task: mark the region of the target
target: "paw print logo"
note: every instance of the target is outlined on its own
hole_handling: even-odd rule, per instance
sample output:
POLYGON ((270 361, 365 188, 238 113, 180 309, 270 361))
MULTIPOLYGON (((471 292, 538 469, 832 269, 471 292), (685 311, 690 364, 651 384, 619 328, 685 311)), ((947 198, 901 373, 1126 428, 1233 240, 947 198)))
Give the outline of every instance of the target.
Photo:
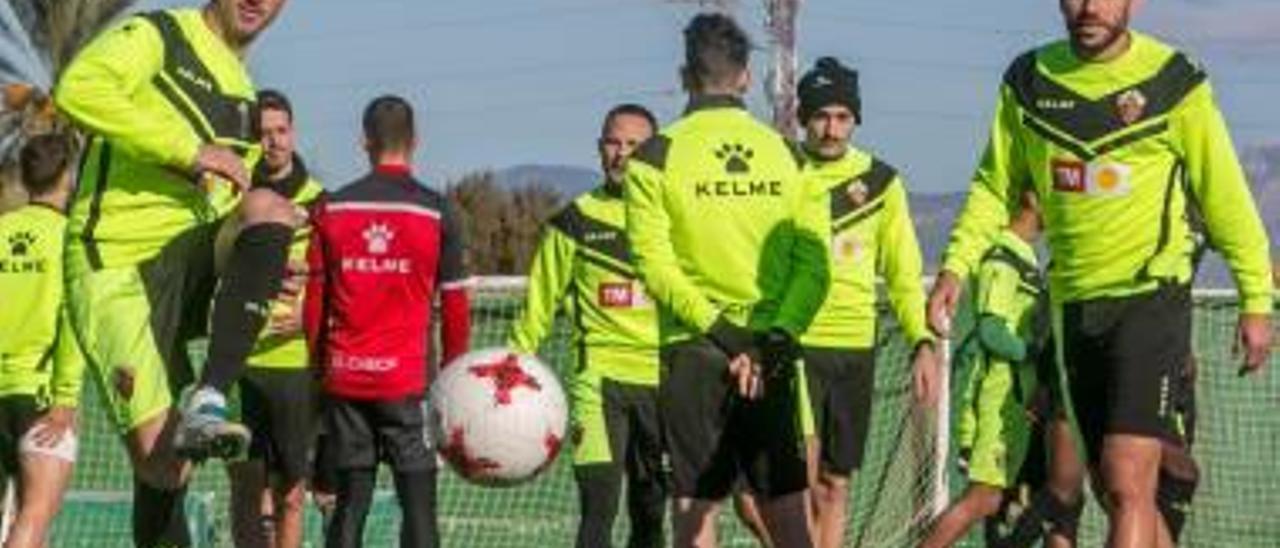
POLYGON ((17 232, 9 236, 8 242, 10 247, 11 255, 18 257, 27 255, 36 240, 35 236, 29 232, 17 232))
POLYGON ((381 223, 375 223, 368 226, 362 233, 363 238, 366 240, 368 253, 376 255, 385 254, 388 250, 390 243, 394 238, 395 234, 388 225, 381 223))
POLYGON ((724 168, 726 172, 735 174, 748 173, 750 169, 749 161, 753 158, 754 153, 752 149, 746 147, 739 143, 725 143, 715 150, 715 156, 724 162, 724 168))

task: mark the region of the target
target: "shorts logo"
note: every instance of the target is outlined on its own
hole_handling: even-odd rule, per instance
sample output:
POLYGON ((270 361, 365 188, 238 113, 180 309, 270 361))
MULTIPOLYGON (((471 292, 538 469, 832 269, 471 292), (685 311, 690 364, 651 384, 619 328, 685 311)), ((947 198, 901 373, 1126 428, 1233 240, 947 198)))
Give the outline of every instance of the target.
POLYGON ((635 304, 634 293, 631 283, 626 282, 619 283, 602 283, 598 289, 598 301, 600 305, 605 308, 627 308, 631 307, 635 304))
POLYGON ((1053 188, 1057 191, 1064 192, 1083 193, 1086 189, 1085 175, 1086 176, 1085 164, 1079 161, 1055 159, 1051 164, 1053 183, 1053 188))

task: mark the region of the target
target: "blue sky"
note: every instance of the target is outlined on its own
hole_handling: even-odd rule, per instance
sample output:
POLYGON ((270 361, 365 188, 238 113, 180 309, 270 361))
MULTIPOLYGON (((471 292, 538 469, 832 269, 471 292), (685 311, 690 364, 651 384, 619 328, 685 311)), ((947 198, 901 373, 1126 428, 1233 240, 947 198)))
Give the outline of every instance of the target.
MULTIPOLYGON (((330 187, 357 177, 365 167, 358 143, 360 110, 368 100, 384 91, 404 95, 418 107, 426 145, 417 162, 426 179, 437 185, 472 170, 531 163, 595 166, 594 144, 601 114, 617 101, 636 101, 648 105, 665 121, 677 116, 684 103, 675 74, 681 54, 680 29, 697 8, 671 0, 508 0, 500 3, 457 0, 292 0, 279 20, 255 46, 249 61, 258 84, 286 90, 295 101, 304 155, 330 187)), ((866 123, 856 137, 857 142, 902 168, 915 192, 962 190, 982 145, 1002 68, 1017 52, 1062 34, 1055 0, 804 0, 799 25, 802 70, 818 56, 834 54, 862 72, 866 123)), ((1238 145, 1280 142, 1280 112, 1271 99, 1280 93, 1280 3, 1273 0, 1149 0, 1134 26, 1181 46, 1206 63, 1238 145)), ((734 11, 764 49, 762 0, 741 0, 734 11)), ((191 4, 194 0, 143 0, 140 8, 191 4)), ((754 111, 766 114, 759 83, 750 95, 754 111)), ((762 50, 756 57, 758 83, 768 53, 762 50)))

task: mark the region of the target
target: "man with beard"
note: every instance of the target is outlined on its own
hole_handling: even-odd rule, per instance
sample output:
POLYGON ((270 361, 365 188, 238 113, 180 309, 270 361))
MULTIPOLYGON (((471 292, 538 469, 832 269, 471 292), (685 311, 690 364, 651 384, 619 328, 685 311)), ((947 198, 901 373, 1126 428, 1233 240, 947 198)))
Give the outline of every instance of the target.
POLYGON ((1241 296, 1237 342, 1244 351, 1242 373, 1256 373, 1265 366, 1270 349, 1271 273, 1268 239, 1204 71, 1179 51, 1127 28, 1137 0, 1060 0, 1070 38, 1042 46, 1017 58, 1006 72, 988 147, 976 172, 929 303, 930 320, 936 330, 945 328, 958 300, 963 279, 970 274, 1000 226, 1008 222, 1015 196, 1026 188, 1036 191, 1042 205, 1051 264, 1049 275, 1055 339, 1071 405, 1066 408, 1081 431, 1088 465, 1101 487, 1110 523, 1108 546, 1130 548, 1173 544, 1167 527, 1159 526, 1156 493, 1164 443, 1178 443, 1176 377, 1191 351, 1191 284, 1198 242, 1193 221, 1202 219, 1209 241, 1230 266, 1241 296))

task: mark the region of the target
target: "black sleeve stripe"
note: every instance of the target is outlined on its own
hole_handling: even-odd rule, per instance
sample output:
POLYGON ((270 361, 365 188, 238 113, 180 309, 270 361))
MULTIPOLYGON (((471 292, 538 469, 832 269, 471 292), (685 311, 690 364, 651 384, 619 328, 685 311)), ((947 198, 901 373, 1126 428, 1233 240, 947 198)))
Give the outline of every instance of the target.
POLYGON ((576 241, 578 237, 582 223, 582 213, 576 203, 571 203, 554 215, 547 221, 550 226, 556 228, 576 241))
POLYGON ((464 258, 465 242, 461 227, 456 218, 451 207, 446 203, 441 203, 441 227, 442 231, 441 244, 441 254, 439 258, 437 283, 443 284, 462 280, 467 277, 464 258))
POLYGON ((656 134, 638 147, 629 160, 630 161, 640 161, 653 167, 660 170, 665 169, 670 146, 670 138, 662 134, 656 134))

